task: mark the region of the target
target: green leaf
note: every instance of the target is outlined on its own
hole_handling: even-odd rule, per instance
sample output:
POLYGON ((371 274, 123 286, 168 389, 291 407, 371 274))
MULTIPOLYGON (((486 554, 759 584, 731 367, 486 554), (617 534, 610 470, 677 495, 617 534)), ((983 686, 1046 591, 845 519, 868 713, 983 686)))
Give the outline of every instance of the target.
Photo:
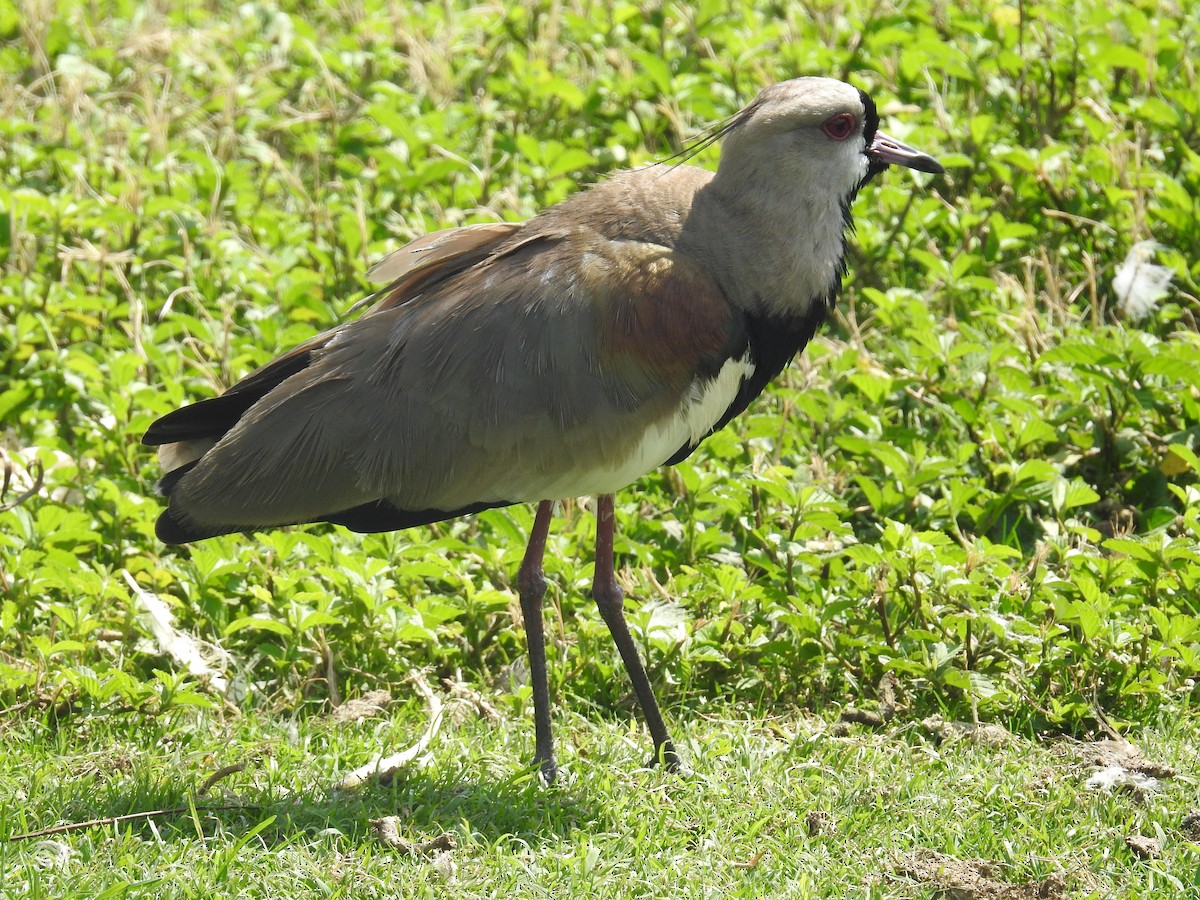
POLYGON ((546 175, 550 178, 561 176, 573 171, 585 171, 591 169, 595 163, 593 155, 579 148, 567 148, 555 156, 547 166, 546 175))
POLYGON ((1172 443, 1167 448, 1162 459, 1159 464, 1160 471, 1169 477, 1175 476, 1187 471, 1200 473, 1200 457, 1187 445, 1172 443))
POLYGON ((1040 363, 1059 363, 1077 366, 1085 366, 1108 369, 1121 366, 1122 360, 1118 356, 1094 343, 1083 340, 1067 340, 1039 356, 1040 363))
MULTIPOLYGON (((304 615, 296 627, 295 633, 302 633, 311 629, 327 625, 336 625, 341 624, 342 620, 337 617, 325 612, 319 611, 311 611, 304 615)), ((284 633, 290 633, 290 631, 284 633)))
POLYGON ((1153 563, 1157 561, 1154 552, 1145 543, 1135 540, 1120 538, 1111 538, 1104 541, 1103 546, 1110 551, 1127 555, 1133 558, 1144 562, 1153 563))
POLYGON ((227 637, 240 631, 248 629, 273 633, 285 637, 290 637, 294 634, 292 628, 284 622, 262 616, 246 616, 237 619, 226 626, 222 633, 227 637))
POLYGON ((1052 494, 1052 503, 1057 513, 1061 513, 1069 509, 1094 503, 1100 501, 1100 495, 1093 489, 1085 483, 1078 479, 1069 482, 1064 479, 1059 479, 1055 482, 1052 494))

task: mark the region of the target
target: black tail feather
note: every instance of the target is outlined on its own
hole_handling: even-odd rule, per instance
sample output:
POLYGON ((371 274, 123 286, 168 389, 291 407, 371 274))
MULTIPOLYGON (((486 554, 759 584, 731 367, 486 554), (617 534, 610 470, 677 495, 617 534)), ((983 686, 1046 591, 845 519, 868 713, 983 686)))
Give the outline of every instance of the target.
POLYGON ((153 446, 200 438, 219 437, 232 428, 246 411, 260 398, 252 394, 227 394, 200 401, 173 411, 155 421, 143 435, 142 444, 153 446))
POLYGON ((168 508, 163 511, 157 520, 155 530, 156 536, 163 542, 167 544, 181 544, 225 534, 247 530, 243 527, 203 526, 187 525, 176 518, 172 510, 168 508))
POLYGON ((156 484, 154 489, 159 496, 169 497, 180 480, 189 472, 194 468, 198 461, 198 459, 171 471, 162 476, 156 484))
POLYGON ((311 363, 313 352, 320 344, 329 339, 329 333, 325 333, 302 347, 277 359, 247 376, 220 396, 200 401, 167 414, 153 423, 142 438, 142 444, 153 446, 200 438, 219 438, 232 428, 251 406, 282 382, 304 369, 311 363))

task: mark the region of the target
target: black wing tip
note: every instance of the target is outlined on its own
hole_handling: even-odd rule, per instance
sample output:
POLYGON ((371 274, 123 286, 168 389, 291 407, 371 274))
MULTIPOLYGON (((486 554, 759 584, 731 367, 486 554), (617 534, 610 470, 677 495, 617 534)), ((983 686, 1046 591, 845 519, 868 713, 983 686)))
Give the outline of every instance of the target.
POLYGON ((177 520, 170 509, 166 509, 160 515, 156 522, 155 533, 158 539, 166 544, 173 545, 182 544, 210 535, 203 535, 197 534, 195 529, 189 529, 177 520))
POLYGON ((157 446, 197 437, 194 421, 197 404, 191 404, 180 408, 161 416, 148 427, 141 439, 141 443, 146 446, 157 446))
POLYGON ((200 438, 219 437, 229 430, 244 410, 238 408, 241 404, 230 404, 223 396, 185 406, 163 415, 149 426, 141 438, 143 446, 155 446, 200 438))
MULTIPOLYGON (((160 512, 155 528, 156 536, 164 543, 173 545, 187 543, 243 529, 218 526, 210 526, 187 523, 178 516, 176 510, 169 507, 160 512)), ((155 485, 156 494, 169 498, 181 479, 196 465, 195 461, 165 474, 155 485)))
POLYGON ((513 501, 481 502, 450 510, 432 509, 407 510, 398 508, 388 501, 380 499, 318 518, 311 521, 336 524, 358 533, 370 533, 395 531, 460 517, 489 509, 512 505, 513 501))
POLYGON ((251 530, 244 526, 231 526, 192 524, 182 521, 170 507, 163 510, 156 522, 155 533, 159 540, 166 544, 173 545, 183 544, 232 533, 251 530))
POLYGON ((155 447, 167 443, 172 442, 163 436, 163 430, 160 426, 161 419, 152 424, 142 435, 140 442, 143 446, 155 447))

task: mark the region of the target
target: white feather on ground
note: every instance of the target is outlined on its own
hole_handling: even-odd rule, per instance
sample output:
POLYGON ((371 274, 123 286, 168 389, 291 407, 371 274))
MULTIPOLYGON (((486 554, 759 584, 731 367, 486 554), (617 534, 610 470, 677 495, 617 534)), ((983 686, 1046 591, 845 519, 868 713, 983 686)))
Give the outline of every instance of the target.
POLYGON ((1090 776, 1085 783, 1086 789, 1109 791, 1120 788, 1126 788, 1146 792, 1157 790, 1160 784, 1159 780, 1143 773, 1131 771, 1117 765, 1112 765, 1101 769, 1090 776))
POLYGON ((223 694, 229 687, 228 679, 220 672, 212 668, 201 652, 200 643, 193 637, 175 627, 174 618, 167 604, 156 595, 142 588, 127 570, 122 571, 136 605, 140 607, 145 621, 153 635, 161 652, 172 658, 194 677, 206 679, 214 690, 223 694))
POLYGON ((1118 267, 1113 280, 1112 287, 1118 298, 1118 308, 1134 322, 1141 321, 1154 312, 1160 300, 1166 296, 1173 272, 1170 268, 1154 264, 1153 260, 1159 245, 1154 240, 1145 240, 1133 245, 1122 264, 1118 267))

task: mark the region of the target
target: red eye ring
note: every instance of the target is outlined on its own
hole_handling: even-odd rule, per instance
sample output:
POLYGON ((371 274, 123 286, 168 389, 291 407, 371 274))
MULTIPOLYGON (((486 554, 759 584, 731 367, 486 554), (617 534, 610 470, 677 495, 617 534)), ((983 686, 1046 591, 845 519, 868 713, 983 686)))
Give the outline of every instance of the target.
POLYGON ((843 141, 850 137, 855 131, 857 124, 855 117, 849 113, 839 113, 824 122, 821 127, 825 134, 834 140, 843 141))

